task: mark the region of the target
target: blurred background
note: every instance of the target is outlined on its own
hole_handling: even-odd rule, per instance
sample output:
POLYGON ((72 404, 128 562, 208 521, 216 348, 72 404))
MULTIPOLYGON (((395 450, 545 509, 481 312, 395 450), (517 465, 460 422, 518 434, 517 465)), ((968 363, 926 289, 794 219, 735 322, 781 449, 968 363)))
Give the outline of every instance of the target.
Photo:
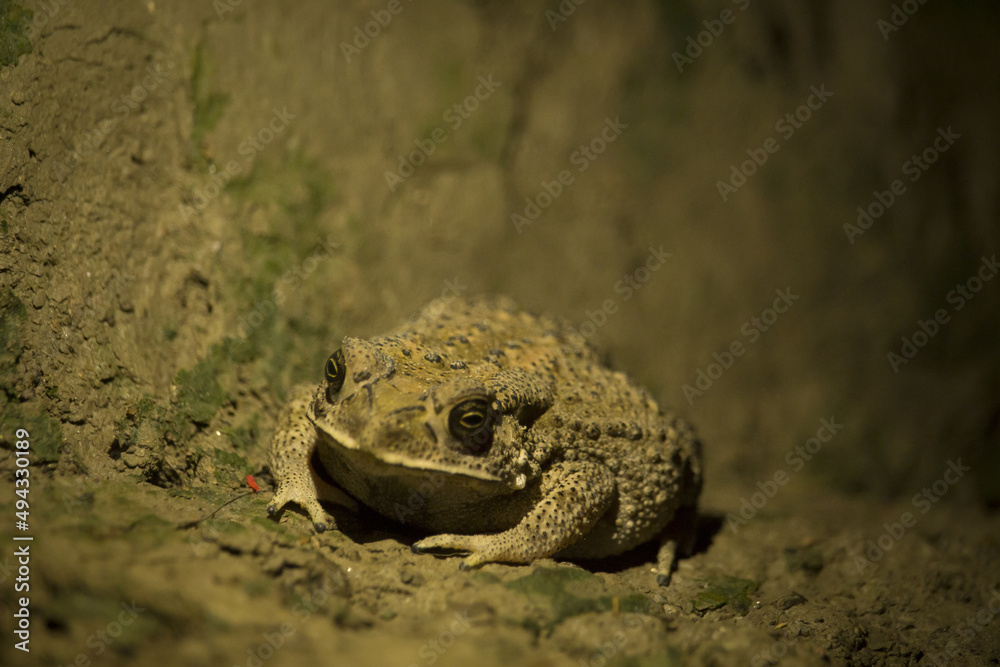
POLYGON ((134 226, 117 245, 146 341, 160 342, 142 379, 163 383, 258 311, 264 321, 249 333, 269 333, 260 355, 285 359, 277 386, 318 377, 318 366, 342 335, 377 335, 455 284, 462 293, 502 292, 531 308, 561 314, 606 349, 665 403, 691 416, 708 444, 709 496, 730 503, 746 481, 770 476, 790 448, 803 444, 832 415, 844 428, 806 473, 845 490, 907 495, 959 454, 975 462, 976 483, 959 491, 995 505, 1000 384, 997 348, 999 283, 986 280, 970 298, 948 295, 972 279, 998 248, 997 131, 1000 52, 990 46, 997 10, 986 3, 908 5, 876 3, 562 3, 402 4, 396 14, 380 5, 217 6, 214 11, 161 7, 149 18, 179 25, 162 58, 176 59, 178 69, 138 109, 192 140, 179 146, 175 134, 137 137, 136 179, 155 169, 171 169, 177 191, 141 212, 156 248, 137 248, 134 226), (909 359, 902 348, 942 308, 949 319, 909 359), (212 313, 177 306, 191 291, 204 292, 212 313), (727 369, 712 368, 735 342, 746 348, 727 369), (170 95, 187 113, 171 119, 155 98, 170 95), (785 290, 796 297, 786 313, 766 312, 785 290), (335 245, 311 272, 307 263, 325 239, 335 245), (643 274, 652 248, 671 255, 643 274), (224 182, 223 195, 211 199, 213 179, 224 182))

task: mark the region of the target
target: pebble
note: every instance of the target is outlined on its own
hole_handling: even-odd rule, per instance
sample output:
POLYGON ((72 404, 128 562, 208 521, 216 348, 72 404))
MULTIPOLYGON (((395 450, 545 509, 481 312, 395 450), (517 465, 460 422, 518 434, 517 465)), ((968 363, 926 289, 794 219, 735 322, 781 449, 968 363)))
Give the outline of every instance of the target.
POLYGON ((400 575, 400 579, 402 583, 417 587, 422 585, 426 582, 424 576, 418 572, 415 573, 409 570, 403 570, 400 575))
POLYGON ((32 302, 32 306, 36 309, 41 309, 45 305, 47 300, 45 294, 41 292, 36 292, 33 297, 32 302))
POLYGON ((806 599, 798 593, 793 593, 784 597, 777 602, 777 607, 782 610, 786 610, 795 606, 805 603, 806 599))

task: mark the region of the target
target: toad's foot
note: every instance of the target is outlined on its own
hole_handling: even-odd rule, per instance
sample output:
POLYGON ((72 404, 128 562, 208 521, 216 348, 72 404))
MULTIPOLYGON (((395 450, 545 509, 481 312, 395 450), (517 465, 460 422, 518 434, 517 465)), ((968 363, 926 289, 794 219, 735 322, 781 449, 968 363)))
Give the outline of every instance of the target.
POLYGON ((290 502, 296 503, 307 512, 317 533, 336 527, 333 518, 329 516, 316 497, 314 489, 310 490, 290 483, 281 483, 271 503, 267 507, 267 514, 274 518, 280 517, 283 507, 290 502))
POLYGON ((543 476, 540 502, 514 527, 498 534, 478 535, 445 534, 428 537, 414 544, 412 548, 417 553, 440 549, 459 551, 470 554, 461 564, 462 570, 493 562, 526 563, 550 556, 582 538, 607 509, 613 495, 614 479, 611 472, 603 466, 578 461, 558 463, 543 476))
POLYGON ((290 502, 297 504, 306 511, 313 524, 314 529, 318 532, 336 528, 336 520, 320 505, 319 498, 338 504, 356 514, 359 510, 357 502, 340 489, 329 484, 311 471, 309 483, 282 481, 271 502, 267 507, 267 512, 270 517, 279 518, 283 507, 290 502))

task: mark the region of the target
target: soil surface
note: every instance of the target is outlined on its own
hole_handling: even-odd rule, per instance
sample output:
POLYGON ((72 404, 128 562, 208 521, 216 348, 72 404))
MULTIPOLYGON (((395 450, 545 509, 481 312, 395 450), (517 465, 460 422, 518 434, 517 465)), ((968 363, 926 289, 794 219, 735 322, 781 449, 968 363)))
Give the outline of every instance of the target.
POLYGON ((1000 665, 1000 279, 998 7, 993 3, 712 1, 546 2, 124 2, 0 0, 0 663, 7 665, 629 665, 1000 665), (413 554, 414 535, 368 513, 337 512, 341 530, 316 535, 301 512, 269 520, 267 450, 276 415, 294 383, 320 381, 325 360, 343 337, 380 335, 436 296, 493 292, 561 317, 609 351, 610 359, 697 426, 704 442, 706 476, 696 548, 664 587, 655 582, 652 547, 607 561, 458 569, 456 559, 413 554))

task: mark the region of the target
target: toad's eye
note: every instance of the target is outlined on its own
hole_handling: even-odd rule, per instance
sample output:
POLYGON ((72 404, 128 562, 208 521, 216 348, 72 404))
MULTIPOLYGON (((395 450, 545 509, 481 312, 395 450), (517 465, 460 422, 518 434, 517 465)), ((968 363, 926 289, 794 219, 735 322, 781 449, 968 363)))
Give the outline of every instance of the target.
POLYGON ((449 414, 448 423, 449 430, 453 437, 460 441, 471 454, 485 454, 492 442, 492 429, 493 421, 489 401, 482 397, 478 397, 465 400, 454 406, 449 414))
POLYGON ((327 399, 332 401, 332 397, 340 391, 344 383, 346 375, 346 364, 342 350, 339 349, 328 358, 325 368, 325 374, 327 385, 326 391, 327 399))

